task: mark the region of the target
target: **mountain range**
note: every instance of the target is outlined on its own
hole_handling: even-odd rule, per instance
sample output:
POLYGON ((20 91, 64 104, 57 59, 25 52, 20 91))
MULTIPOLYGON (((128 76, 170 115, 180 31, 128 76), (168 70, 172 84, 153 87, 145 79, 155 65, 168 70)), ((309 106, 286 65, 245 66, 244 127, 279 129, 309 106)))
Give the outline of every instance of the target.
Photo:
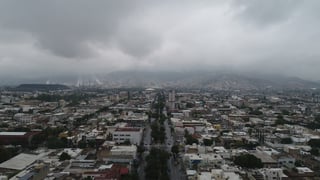
POLYGON ((222 90, 231 89, 247 90, 256 89, 264 89, 268 88, 277 89, 303 89, 318 88, 320 87, 320 83, 302 79, 295 77, 289 77, 278 75, 268 75, 254 74, 234 73, 208 72, 153 72, 131 71, 125 71, 121 72, 115 72, 100 76, 95 76, 95 82, 106 87, 143 87, 176 88, 197 88, 222 90))
POLYGON ((182 72, 168 72, 136 71, 117 71, 117 72, 95 75, 72 76, 68 77, 42 78, 35 79, 24 81, 26 80, 15 80, 16 84, 20 83, 27 84, 25 83, 48 84, 61 84, 78 87, 83 86, 94 86, 108 88, 120 88, 141 87, 146 88, 150 87, 157 88, 168 88, 209 89, 223 90, 236 89, 241 90, 264 89, 268 88, 275 89, 301 89, 320 88, 320 82, 311 81, 295 77, 289 77, 281 75, 269 75, 254 73, 217 72, 204 71, 182 72))

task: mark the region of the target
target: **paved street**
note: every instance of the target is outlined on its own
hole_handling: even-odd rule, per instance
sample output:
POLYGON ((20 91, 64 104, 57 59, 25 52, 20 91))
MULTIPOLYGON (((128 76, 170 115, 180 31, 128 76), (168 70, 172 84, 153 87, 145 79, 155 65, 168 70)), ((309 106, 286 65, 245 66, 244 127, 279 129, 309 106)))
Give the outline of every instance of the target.
MULTIPOLYGON (((152 131, 149 123, 148 122, 146 126, 143 135, 143 145, 145 149, 145 150, 141 157, 141 161, 140 165, 138 169, 139 179, 141 180, 145 180, 145 174, 144 170, 146 165, 147 165, 145 159, 149 152, 152 147, 161 149, 167 151, 170 155, 171 153, 171 149, 175 142, 174 136, 171 132, 171 127, 169 124, 167 118, 164 122, 165 132, 166 136, 164 144, 156 144, 152 143, 151 132, 152 131)), ((178 163, 174 161, 180 161, 180 159, 174 160, 173 156, 170 156, 170 157, 167 163, 168 163, 168 173, 171 180, 185 180, 186 176, 183 171, 181 166, 181 162, 178 163)), ((163 113, 166 117, 167 116, 167 112, 164 108, 163 113)), ((150 123, 151 123, 156 120, 152 117, 150 123)), ((157 101, 157 98, 155 98, 155 101, 157 101)))
MULTIPOLYGON (((180 164, 176 164, 174 159, 172 155, 168 161, 168 163, 169 175, 171 180, 185 180, 186 178, 186 177, 181 167, 181 162, 178 163, 180 164)), ((166 148, 167 152, 171 153, 171 147, 174 145, 175 141, 173 137, 174 137, 171 133, 171 127, 168 123, 168 120, 167 120, 164 122, 166 134, 166 148)), ((180 161, 179 159, 176 160, 180 161)))
POLYGON ((138 170, 139 178, 140 180, 144 180, 145 178, 145 174, 144 170, 146 165, 146 161, 145 159, 148 154, 149 151, 151 147, 150 144, 151 146, 151 129, 149 124, 147 124, 145 128, 145 130, 143 134, 143 144, 146 149, 143 153, 141 158, 141 162, 139 167, 138 170))

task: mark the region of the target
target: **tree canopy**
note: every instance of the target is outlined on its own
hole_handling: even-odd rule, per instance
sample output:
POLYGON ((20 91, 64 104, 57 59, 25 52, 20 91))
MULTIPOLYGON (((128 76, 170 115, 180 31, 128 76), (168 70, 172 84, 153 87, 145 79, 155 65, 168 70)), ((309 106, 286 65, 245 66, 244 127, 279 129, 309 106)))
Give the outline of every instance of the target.
POLYGON ((70 160, 71 158, 71 157, 68 153, 64 152, 60 155, 59 160, 60 161, 70 160))
POLYGON ((189 131, 185 131, 185 134, 186 144, 191 145, 195 143, 195 144, 199 144, 199 143, 198 139, 195 138, 190 134, 187 132, 189 131))
POLYGON ((204 139, 203 142, 205 146, 211 146, 213 143, 213 139, 204 139))
POLYGON ((174 154, 178 154, 179 152, 179 146, 177 145, 173 145, 171 148, 171 152, 174 154))
POLYGON ((153 148, 152 148, 149 155, 146 157, 147 165, 145 169, 145 173, 146 179, 153 179, 164 180, 168 180, 170 179, 167 172, 168 166, 167 167, 167 162, 169 158, 169 154, 165 151, 159 149, 153 148))
POLYGON ((309 139, 308 145, 310 145, 312 147, 320 148, 320 139, 311 139, 310 141, 309 139))
POLYGON ((251 154, 246 154, 238 156, 237 156, 234 161, 235 164, 245 168, 262 168, 263 166, 263 165, 260 159, 251 154))
POLYGON ((318 148, 312 148, 310 152, 311 154, 315 156, 319 156, 319 152, 318 148))
POLYGON ((291 144, 292 143, 292 139, 289 137, 287 138, 285 138, 281 139, 280 143, 285 144, 291 144))

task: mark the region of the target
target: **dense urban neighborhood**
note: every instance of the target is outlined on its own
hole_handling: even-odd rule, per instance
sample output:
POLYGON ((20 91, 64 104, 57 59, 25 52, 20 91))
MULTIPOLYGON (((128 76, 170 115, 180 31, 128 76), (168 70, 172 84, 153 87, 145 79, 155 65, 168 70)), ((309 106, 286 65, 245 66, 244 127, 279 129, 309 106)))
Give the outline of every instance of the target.
POLYGON ((115 0, 0 0, 0 180, 320 180, 320 0, 115 0))
POLYGON ((270 89, 246 91, 236 90, 217 90, 137 88, 118 89, 84 88, 69 88, 64 86, 34 85, 25 85, 19 89, 2 89, 0 99, 0 179, 48 179, 90 179, 127 180, 131 179, 154 180, 184 179, 195 180, 227 180, 250 179, 255 180, 320 179, 320 108, 319 104, 320 93, 317 89, 297 90, 274 90, 270 89))

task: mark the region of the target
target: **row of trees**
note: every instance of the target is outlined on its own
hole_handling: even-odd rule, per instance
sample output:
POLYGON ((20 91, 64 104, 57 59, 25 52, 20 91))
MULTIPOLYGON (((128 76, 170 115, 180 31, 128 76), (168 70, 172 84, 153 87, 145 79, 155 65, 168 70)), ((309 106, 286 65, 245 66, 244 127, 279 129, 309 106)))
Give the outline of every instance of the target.
POLYGON ((164 114, 163 115, 163 110, 165 106, 165 99, 163 95, 164 94, 159 93, 157 96, 157 103, 154 104, 155 114, 156 114, 155 116, 157 120, 152 123, 151 128, 152 131, 151 134, 152 137, 154 142, 160 143, 164 143, 165 141, 166 136, 165 131, 164 122, 166 118, 164 114))
POLYGON ((31 141, 31 148, 36 148, 41 144, 45 142, 47 143, 48 148, 56 149, 57 148, 63 148, 67 147, 67 139, 65 138, 58 138, 59 134, 67 130, 65 127, 59 127, 53 128, 49 127, 45 129, 40 133, 35 135, 34 136, 31 141))
MULTIPOLYGON (((155 148, 151 148, 149 155, 146 158, 147 165, 145 169, 145 177, 146 179, 155 180, 169 180, 170 178, 167 171, 168 169, 167 162, 170 156, 171 155, 167 152, 163 150, 155 148)), ((157 96, 157 104, 156 102, 153 107, 155 110, 155 114, 154 112, 153 117, 157 120, 153 122, 151 126, 151 135, 153 139, 153 141, 159 143, 159 141, 162 145, 165 141, 166 136, 165 131, 164 122, 166 119, 165 115, 163 114, 163 110, 165 106, 165 98, 163 94, 159 93, 157 96)))
POLYGON ((34 99, 49 102, 58 102, 59 100, 63 100, 67 101, 71 103, 70 105, 75 105, 79 104, 80 101, 86 101, 90 98, 96 96, 92 94, 80 93, 76 93, 74 94, 67 95, 49 94, 42 94, 37 97, 33 98, 34 99))
POLYGON ((168 180, 170 179, 167 172, 168 166, 167 167, 167 162, 170 156, 167 152, 156 148, 152 148, 150 151, 150 153, 146 158, 147 165, 145 169, 145 175, 146 179, 155 180, 168 180))
POLYGON ((164 143, 165 141, 165 129, 163 125, 158 126, 160 125, 156 122, 154 122, 151 126, 152 131, 151 132, 151 136, 153 139, 153 141, 159 143, 157 142, 164 143))

